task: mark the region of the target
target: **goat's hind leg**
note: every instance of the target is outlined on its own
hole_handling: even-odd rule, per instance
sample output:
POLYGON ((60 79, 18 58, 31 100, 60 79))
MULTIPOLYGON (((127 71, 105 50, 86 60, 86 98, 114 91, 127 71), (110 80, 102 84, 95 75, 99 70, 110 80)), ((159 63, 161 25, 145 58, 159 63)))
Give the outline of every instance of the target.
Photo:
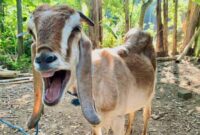
POLYGON ((126 130, 126 134, 124 135, 131 135, 132 131, 132 127, 135 116, 135 112, 131 113, 129 113, 128 116, 128 124, 126 130))
POLYGON ((147 135, 147 130, 148 122, 151 116, 151 103, 147 105, 143 108, 143 118, 144 124, 143 131, 142 135, 147 135))
POLYGON ((124 129, 125 123, 125 116, 117 116, 119 117, 115 117, 112 121, 111 128, 113 132, 113 135, 124 135, 125 133, 125 127, 124 129))
POLYGON ((97 126, 96 128, 95 125, 92 129, 92 135, 102 135, 102 131, 101 127, 97 126))

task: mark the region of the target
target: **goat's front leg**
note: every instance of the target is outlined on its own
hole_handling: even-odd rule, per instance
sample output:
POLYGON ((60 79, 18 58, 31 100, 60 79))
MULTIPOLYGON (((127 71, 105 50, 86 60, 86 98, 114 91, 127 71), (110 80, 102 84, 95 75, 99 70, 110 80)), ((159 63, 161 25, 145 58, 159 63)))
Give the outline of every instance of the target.
POLYGON ((128 124, 126 130, 126 134, 124 135, 131 135, 132 131, 132 127, 135 116, 135 112, 131 113, 129 113, 128 116, 128 124))
POLYGON ((102 132, 101 127, 97 126, 93 126, 92 131, 92 135, 102 135, 102 132))
POLYGON ((113 119, 111 127, 113 131, 113 135, 124 135, 125 133, 125 127, 124 129, 125 121, 125 116, 119 116, 113 119))
POLYGON ((149 104, 143 108, 143 118, 144 124, 143 131, 142 135, 147 135, 147 130, 148 122, 151 116, 151 103, 149 104))
MULTIPOLYGON (((78 96, 77 89, 77 82, 74 77, 75 76, 77 76, 72 72, 71 78, 69 82, 68 81, 69 89, 67 91, 69 94, 77 97, 78 96)), ((74 72, 75 72, 75 71, 74 70, 74 72)))

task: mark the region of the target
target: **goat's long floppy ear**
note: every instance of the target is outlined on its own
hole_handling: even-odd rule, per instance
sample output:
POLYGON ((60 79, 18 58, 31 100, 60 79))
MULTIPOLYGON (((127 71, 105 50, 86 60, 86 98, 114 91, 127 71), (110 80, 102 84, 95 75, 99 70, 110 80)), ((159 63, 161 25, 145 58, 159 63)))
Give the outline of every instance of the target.
POLYGON ((83 14, 82 12, 78 11, 78 12, 80 16, 82 21, 86 22, 88 25, 93 26, 94 26, 94 22, 83 14))
POLYGON ((85 118, 93 125, 96 125, 100 123, 100 119, 95 109, 93 97, 92 99, 92 75, 91 56, 91 48, 92 50, 91 42, 89 39, 82 37, 79 44, 79 62, 76 69, 77 69, 76 75, 77 73, 77 78, 78 94, 82 110, 83 113, 85 118))

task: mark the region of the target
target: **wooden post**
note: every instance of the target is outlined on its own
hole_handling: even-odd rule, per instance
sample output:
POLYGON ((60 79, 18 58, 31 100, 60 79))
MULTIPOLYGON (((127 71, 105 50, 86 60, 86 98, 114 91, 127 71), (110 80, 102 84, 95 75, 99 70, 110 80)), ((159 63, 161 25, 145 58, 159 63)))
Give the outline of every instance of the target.
MULTIPOLYGON (((17 23, 18 35, 21 33, 23 33, 23 26, 22 11, 21 0, 16 0, 17 6, 17 23)), ((23 36, 18 36, 18 43, 17 41, 18 45, 18 58, 20 58, 24 52, 23 41, 23 36)))

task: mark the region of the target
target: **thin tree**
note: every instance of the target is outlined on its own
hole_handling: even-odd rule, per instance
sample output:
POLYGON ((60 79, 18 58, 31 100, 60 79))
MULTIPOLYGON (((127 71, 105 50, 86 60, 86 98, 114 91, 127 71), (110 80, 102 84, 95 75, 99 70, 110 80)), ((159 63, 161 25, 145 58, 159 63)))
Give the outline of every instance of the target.
POLYGON ((130 22, 130 29, 132 27, 132 23, 131 23, 134 11, 135 0, 132 0, 131 4, 130 8, 131 6, 130 10, 130 14, 129 12, 130 16, 129 18, 130 22))
POLYGON ((172 55, 175 55, 177 52, 177 21, 178 7, 178 0, 174 0, 174 19, 173 34, 173 44, 172 55))
POLYGON ((3 0, 0 0, 0 31, 3 32, 4 32, 4 22, 3 24, 4 20, 3 22, 4 18, 4 9, 3 0))
POLYGON ((142 0, 142 4, 140 14, 139 22, 139 26, 142 30, 143 29, 144 19, 146 11, 152 2, 154 0, 146 0, 148 1, 142 0))
POLYGON ((99 40, 102 45, 103 39, 103 31, 102 22, 103 18, 102 13, 102 0, 98 0, 99 2, 98 10, 99 14, 99 22, 100 20, 99 27, 99 40))
POLYGON ((165 56, 165 53, 163 43, 163 27, 161 13, 161 0, 157 0, 156 14, 157 16, 156 15, 157 27, 157 37, 156 46, 156 50, 157 56, 165 56))
POLYGON ((127 32, 130 28, 130 24, 129 11, 129 0, 124 0, 124 5, 125 19, 125 31, 127 32))
POLYGON ((163 0, 163 42, 165 53, 168 54, 168 0, 163 0))
POLYGON ((20 55, 21 57, 24 51, 23 42, 23 37, 21 33, 23 33, 23 26, 22 11, 21 0, 16 0, 17 6, 17 21, 18 35, 19 35, 18 38, 18 43, 17 41, 18 45, 18 58, 20 58, 20 55))
POLYGON ((102 31, 103 33, 102 28, 102 24, 101 26, 102 18, 102 0, 90 0, 88 1, 90 4, 89 3, 90 7, 89 5, 90 9, 90 17, 94 22, 94 27, 91 27, 90 25, 89 30, 89 36, 93 44, 93 48, 100 48, 100 45, 102 41, 102 35, 103 37, 102 31))

